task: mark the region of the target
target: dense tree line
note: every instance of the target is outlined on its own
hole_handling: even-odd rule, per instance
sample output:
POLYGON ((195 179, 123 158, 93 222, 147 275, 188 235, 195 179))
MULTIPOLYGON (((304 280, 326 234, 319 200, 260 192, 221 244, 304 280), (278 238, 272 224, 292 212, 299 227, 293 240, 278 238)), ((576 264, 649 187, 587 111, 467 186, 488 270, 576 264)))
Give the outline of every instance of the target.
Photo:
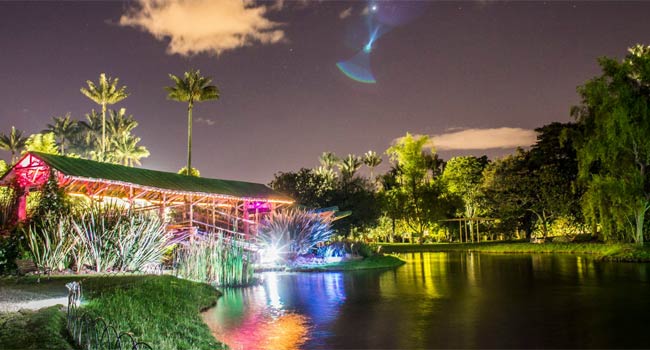
MULTIPOLYGON (((603 73, 577 88, 582 102, 570 110, 575 123, 552 123, 536 129, 538 141, 528 149, 518 149, 514 154, 491 161, 485 156, 475 157, 469 156, 455 157, 445 161, 439 158, 431 144, 435 141, 426 136, 404 135, 385 152, 391 162, 390 170, 376 177, 363 178, 356 173, 364 158, 351 155, 339 160, 333 153, 324 152, 319 168, 277 174, 270 185, 277 190, 286 192, 308 207, 324 207, 338 205, 355 213, 340 233, 347 234, 356 232, 391 240, 398 236, 442 241, 459 240, 463 232, 462 221, 466 225, 464 234, 474 238, 480 227, 484 238, 506 238, 538 236, 545 239, 551 236, 588 234, 592 239, 642 243, 649 225, 645 217, 650 206, 650 86, 650 47, 638 45, 630 49, 623 61, 603 57, 599 62, 603 73)), ((367 163, 373 171, 380 161, 367 163)))

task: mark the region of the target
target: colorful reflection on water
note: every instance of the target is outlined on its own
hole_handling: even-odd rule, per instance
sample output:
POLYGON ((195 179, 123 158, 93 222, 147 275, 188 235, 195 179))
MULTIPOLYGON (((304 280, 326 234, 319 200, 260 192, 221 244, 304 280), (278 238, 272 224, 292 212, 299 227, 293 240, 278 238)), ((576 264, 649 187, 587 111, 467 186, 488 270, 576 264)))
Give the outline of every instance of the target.
POLYGON ((266 273, 263 285, 238 289, 227 289, 215 308, 204 314, 204 318, 218 339, 235 349, 339 349, 486 348, 623 348, 646 347, 650 342, 650 334, 644 330, 650 322, 650 299, 641 296, 650 294, 650 265, 606 263, 583 257, 564 255, 496 255, 472 253, 413 253, 402 256, 408 263, 394 270, 349 272, 345 273, 266 273))
POLYGON ((326 273, 313 275, 303 274, 310 281, 299 278, 286 279, 288 274, 271 272, 262 274, 263 285, 238 289, 224 289, 224 295, 219 299, 217 307, 205 313, 203 317, 217 339, 228 345, 233 350, 261 349, 285 350, 298 349, 309 339, 314 324, 324 325, 336 318, 337 306, 345 301, 342 277, 342 273, 326 273), (296 310, 305 310, 309 312, 301 313, 296 310))

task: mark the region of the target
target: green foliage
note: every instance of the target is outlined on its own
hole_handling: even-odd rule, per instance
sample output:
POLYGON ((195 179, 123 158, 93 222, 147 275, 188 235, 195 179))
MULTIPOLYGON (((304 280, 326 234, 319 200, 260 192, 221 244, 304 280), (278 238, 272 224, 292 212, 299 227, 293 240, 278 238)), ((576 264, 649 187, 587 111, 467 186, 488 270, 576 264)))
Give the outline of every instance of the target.
POLYGON ((275 173, 273 181, 268 185, 273 189, 289 196, 295 200, 299 204, 310 208, 327 207, 331 200, 331 196, 333 189, 333 185, 329 182, 325 176, 316 173, 309 169, 303 168, 296 172, 285 172, 275 173))
POLYGON ((331 225, 331 219, 318 214, 299 209, 287 209, 289 210, 273 212, 269 220, 261 224, 258 233, 259 239, 263 247, 267 248, 271 247, 280 251, 297 255, 303 255, 313 251, 316 246, 330 240, 334 234, 331 225))
POLYGON ((200 177, 200 171, 196 168, 193 167, 189 173, 187 171, 187 167, 182 167, 178 172, 178 174, 180 174, 192 176, 196 177, 200 177))
POLYGON ((79 131, 79 125, 77 121, 72 118, 70 113, 66 113, 65 116, 53 117, 53 124, 47 124, 47 129, 42 132, 47 133, 53 133, 59 146, 60 150, 60 154, 64 155, 67 147, 69 147, 73 141, 76 135, 79 131))
POLYGON ((70 234, 70 221, 58 215, 45 215, 39 220, 33 221, 25 233, 25 235, 32 259, 39 268, 46 270, 61 271, 68 267, 70 263, 70 256, 78 241, 78 237, 70 234))
POLYGON ((580 179, 586 186, 583 208, 587 217, 592 223, 600 225, 606 238, 627 241, 633 241, 640 244, 644 242, 644 222, 647 211, 650 207, 650 175, 648 171, 650 164, 650 95, 650 47, 639 45, 629 48, 629 53, 621 62, 608 58, 601 58, 599 62, 603 73, 577 89, 582 99, 580 106, 574 107, 572 112, 581 128, 579 133, 575 133, 580 179))
POLYGON ((382 158, 375 152, 371 150, 370 150, 363 155, 362 159, 364 164, 370 168, 370 178, 373 182, 374 180, 374 169, 382 163, 382 158))
POLYGON ((192 147, 192 112, 195 102, 200 102, 214 100, 218 100, 220 96, 219 88, 211 84, 212 78, 202 76, 199 70, 191 70, 184 73, 183 78, 170 74, 168 75, 175 85, 164 88, 168 93, 167 98, 171 100, 188 103, 188 149, 186 169, 192 169, 191 159, 192 147))
POLYGON ((343 181, 348 181, 352 179, 363 163, 361 158, 357 156, 352 154, 348 154, 348 156, 341 160, 341 161, 338 165, 343 181))
POLYGON ((107 148, 106 127, 106 116, 107 106, 115 104, 125 99, 128 95, 126 92, 126 86, 118 87, 119 82, 119 78, 114 79, 107 77, 105 73, 100 74, 98 85, 88 79, 86 88, 81 87, 80 92, 94 102, 102 107, 101 133, 99 159, 104 162, 107 148))
POLYGON ((427 136, 414 137, 409 132, 386 151, 393 163, 393 171, 383 178, 384 197, 384 206, 390 214, 393 219, 403 219, 409 227, 410 231, 420 236, 433 228, 436 221, 451 216, 458 206, 457 199, 449 195, 446 185, 439 179, 440 175, 441 161, 433 154, 434 148, 425 149, 430 142, 427 136))
POLYGON ((0 275, 5 275, 14 271, 16 268, 15 260, 21 256, 20 247, 20 242, 21 236, 15 232, 8 232, 8 235, 0 235, 0 275))
POLYGON ((40 134, 33 134, 29 136, 25 143, 25 152, 38 152, 52 154, 59 154, 59 149, 57 145, 54 133, 50 133, 40 134))
POLYGON ((96 317, 101 317, 119 330, 132 332, 137 339, 148 343, 155 349, 167 350, 184 349, 223 349, 222 345, 215 340, 208 327, 201 319, 200 310, 204 310, 215 305, 219 294, 215 289, 208 285, 175 278, 171 276, 149 276, 101 277, 89 276, 82 281, 85 304, 82 309, 96 317))
POLYGON ((13 163, 17 162, 16 155, 20 153, 25 146, 27 138, 23 136, 23 132, 19 130, 12 126, 11 131, 9 135, 2 133, 0 135, 0 149, 2 149, 10 152, 12 157, 11 161, 12 165, 13 163))
POLYGON ((252 283, 253 276, 252 254, 248 251, 244 250, 242 245, 233 240, 227 240, 220 234, 211 234, 207 236, 191 240, 177 248, 175 259, 175 274, 180 277, 195 281, 210 283, 220 286, 242 286, 252 283))
POLYGON ((44 212, 34 217, 30 225, 25 231, 27 245, 36 264, 40 268, 60 271, 73 266, 79 271, 87 267, 97 272, 118 271, 140 271, 162 262, 163 255, 167 248, 169 236, 166 232, 164 224, 155 214, 130 210, 110 204, 105 205, 94 203, 70 212, 44 212))
POLYGON ((141 271, 151 265, 161 264, 170 236, 166 232, 164 224, 156 214, 126 209, 113 205, 92 204, 72 217, 71 227, 78 239, 78 244, 74 247, 77 269, 87 263, 94 271, 141 271))
POLYGON ((5 349, 41 349, 72 350, 73 348, 67 340, 66 319, 64 312, 61 311, 59 306, 52 306, 35 311, 27 310, 22 310, 18 312, 6 313, 0 314, 0 344, 0 348, 5 349))

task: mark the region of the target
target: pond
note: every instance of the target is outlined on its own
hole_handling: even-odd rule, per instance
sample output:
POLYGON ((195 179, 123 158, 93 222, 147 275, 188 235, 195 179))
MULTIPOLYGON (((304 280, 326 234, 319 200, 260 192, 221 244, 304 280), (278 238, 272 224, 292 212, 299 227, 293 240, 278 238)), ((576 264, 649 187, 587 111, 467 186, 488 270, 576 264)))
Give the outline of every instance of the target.
POLYGON ((401 255, 408 263, 394 270, 338 273, 265 273, 263 285, 239 289, 227 289, 215 308, 205 313, 204 318, 217 338, 229 345, 231 349, 312 349, 515 348, 645 348, 650 347, 650 265, 643 264, 598 262, 585 257, 566 255, 500 255, 472 253, 413 253, 401 255))

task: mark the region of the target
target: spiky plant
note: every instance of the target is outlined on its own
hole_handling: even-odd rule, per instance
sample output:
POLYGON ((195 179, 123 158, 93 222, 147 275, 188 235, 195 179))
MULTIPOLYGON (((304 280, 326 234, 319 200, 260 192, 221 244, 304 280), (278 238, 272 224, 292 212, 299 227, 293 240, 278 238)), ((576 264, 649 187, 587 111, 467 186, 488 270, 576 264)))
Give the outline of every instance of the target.
POLYGON ((323 152, 323 154, 319 157, 319 161, 322 168, 329 170, 332 170, 334 167, 340 160, 333 152, 323 152))
POLYGON ((279 211, 272 214, 269 220, 261 224, 259 230, 259 239, 263 247, 271 247, 298 255, 307 254, 319 244, 330 240, 334 234, 331 224, 331 218, 322 216, 318 214, 295 208, 283 211, 279 211))
POLYGON ((69 266, 70 261, 69 257, 77 242, 77 237, 69 234, 70 230, 70 219, 55 214, 42 216, 30 225, 25 234, 26 240, 35 264, 42 269, 60 271, 69 266))
POLYGON ((47 128, 42 133, 46 133, 50 132, 54 134, 58 144, 60 148, 60 154, 65 154, 66 146, 70 145, 73 141, 79 131, 78 122, 72 118, 70 113, 67 113, 63 116, 53 117, 53 124, 47 124, 47 128))
POLYGON ((244 250, 243 245, 234 240, 225 238, 222 234, 211 234, 185 243, 178 247, 175 256, 175 272, 178 277, 202 282, 211 283, 220 286, 240 286, 248 284, 252 281, 254 270, 251 261, 252 257, 250 252, 244 250))

